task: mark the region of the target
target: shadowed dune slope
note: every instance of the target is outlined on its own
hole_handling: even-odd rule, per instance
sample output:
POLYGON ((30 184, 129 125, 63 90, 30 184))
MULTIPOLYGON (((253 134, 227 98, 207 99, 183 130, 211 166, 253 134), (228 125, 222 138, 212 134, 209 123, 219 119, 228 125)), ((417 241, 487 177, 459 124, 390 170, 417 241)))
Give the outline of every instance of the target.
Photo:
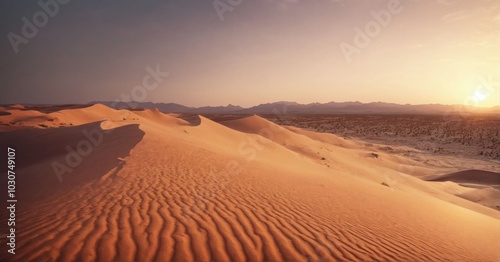
POLYGON ((452 181, 458 183, 468 183, 482 185, 500 185, 500 173, 492 172, 481 170, 468 170, 464 171, 461 171, 427 179, 429 181, 452 181))
POLYGON ((107 130, 101 129, 101 121, 73 127, 46 129, 38 129, 32 128, 4 133, 0 133, 0 144, 12 147, 16 150, 17 169, 19 173, 16 180, 17 184, 18 199, 26 204, 35 200, 39 201, 44 198, 62 190, 66 191, 99 178, 123 162, 119 159, 127 156, 132 148, 142 139, 144 132, 139 129, 137 125, 129 125, 107 130))

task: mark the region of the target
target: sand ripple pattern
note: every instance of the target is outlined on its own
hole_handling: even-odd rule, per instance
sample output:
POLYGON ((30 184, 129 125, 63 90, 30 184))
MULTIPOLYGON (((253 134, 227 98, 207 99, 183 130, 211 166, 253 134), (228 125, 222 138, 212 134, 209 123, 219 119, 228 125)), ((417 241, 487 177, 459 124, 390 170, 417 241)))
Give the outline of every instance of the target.
MULTIPOLYGON (((419 227, 420 216, 416 215, 415 221, 402 221, 413 218, 412 214, 403 217, 385 216, 381 206, 373 207, 368 197, 347 188, 335 190, 303 191, 306 186, 294 181, 292 177, 285 183, 285 176, 276 168, 276 176, 257 164, 245 168, 243 173, 236 175, 221 171, 232 157, 222 154, 214 154, 205 148, 189 147, 164 138, 159 138, 146 132, 144 139, 131 151, 131 155, 107 174, 68 193, 62 193, 26 207, 19 212, 16 261, 493 261, 496 257, 463 245, 458 241, 449 241, 450 234, 445 227, 440 233, 434 228, 419 227)), ((3 262, 12 257, 0 257, 3 262)))

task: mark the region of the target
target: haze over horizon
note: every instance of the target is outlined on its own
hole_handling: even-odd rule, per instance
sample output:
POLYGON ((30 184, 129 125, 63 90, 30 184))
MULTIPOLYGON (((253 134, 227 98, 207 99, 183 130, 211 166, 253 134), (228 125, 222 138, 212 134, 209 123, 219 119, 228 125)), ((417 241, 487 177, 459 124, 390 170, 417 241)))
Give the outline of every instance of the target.
MULTIPOLYGON (((417 106, 424 105, 432 105, 455 106, 461 106, 464 104, 452 104, 430 103, 421 104, 401 103, 397 103, 382 101, 370 101, 366 102, 358 101, 338 101, 316 102, 307 102, 303 103, 295 101, 279 100, 281 101, 266 101, 256 104, 249 105, 247 106, 243 106, 238 104, 230 103, 221 104, 203 105, 195 106, 187 104, 183 104, 173 101, 154 102, 150 101, 121 101, 118 102, 132 103, 154 103, 159 104, 157 103, 170 104, 176 104, 188 107, 198 108, 199 107, 217 107, 238 106, 244 108, 249 108, 261 105, 269 104, 286 103, 295 103, 301 105, 320 104, 337 103, 341 104, 342 103, 351 103, 374 104, 381 103, 403 105, 417 106)), ((119 101, 90 101, 82 104, 89 104, 105 102, 117 102, 119 101)), ((490 107, 492 108, 500 107, 500 105, 494 105, 490 107)), ((489 108, 484 106, 476 106, 474 107, 489 108)), ((473 105, 466 105, 469 106, 475 106, 473 105)))
POLYGON ((306 105, 315 105, 313 104, 326 105, 332 103, 342 104, 357 103, 361 103, 362 105, 379 104, 390 104, 402 106, 448 106, 453 108, 457 106, 460 107, 465 106, 464 110, 471 107, 481 109, 496 109, 500 108, 500 105, 486 106, 482 106, 458 104, 452 104, 430 103, 423 104, 397 103, 381 101, 372 101, 368 102, 354 101, 331 101, 322 103, 318 102, 302 103, 294 101, 270 101, 244 106, 232 103, 221 104, 201 105, 196 106, 187 104, 183 104, 173 101, 154 102, 150 101, 116 101, 118 100, 113 101, 95 100, 97 101, 92 101, 73 103, 27 103, 19 102, 0 104, 1 105, 26 105, 41 106, 48 105, 46 106, 57 105, 82 105, 103 104, 109 107, 114 108, 113 104, 118 103, 130 104, 130 108, 141 108, 140 104, 145 104, 149 103, 158 104, 167 104, 178 105, 194 109, 208 107, 240 107, 244 109, 248 109, 270 104, 281 104, 285 103, 289 104, 306 105))
POLYGON ((43 9, 35 2, 1 2, 2 21, 0 29, 5 38, 0 43, 2 58, 0 62, 2 94, 0 103, 86 103, 90 101, 114 101, 132 93, 135 87, 142 85, 144 77, 150 74, 147 67, 170 73, 155 88, 144 93, 142 101, 173 102, 192 107, 234 104, 246 107, 277 101, 293 101, 301 103, 340 101, 359 101, 365 103, 379 101, 402 104, 467 104, 485 107, 500 106, 499 77, 500 53, 499 2, 492 0, 469 1, 457 0, 409 1, 327 0, 271 0, 243 1, 221 15, 210 1, 74 1, 58 6, 58 10, 28 41, 13 46, 11 33, 22 36, 23 16, 33 22, 33 15, 43 9), (359 30, 364 33, 367 25, 378 32, 366 36, 362 45, 357 45, 359 30), (357 50, 347 55, 346 46, 357 50), (384 19, 388 24, 382 25, 379 19, 384 19))

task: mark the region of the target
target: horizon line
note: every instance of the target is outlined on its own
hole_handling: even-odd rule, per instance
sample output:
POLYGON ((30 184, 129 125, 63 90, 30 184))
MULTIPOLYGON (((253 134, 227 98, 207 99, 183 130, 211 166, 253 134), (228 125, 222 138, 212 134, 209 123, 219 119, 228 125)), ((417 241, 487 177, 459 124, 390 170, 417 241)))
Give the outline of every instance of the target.
POLYGON ((403 106, 453 106, 474 108, 481 109, 490 109, 499 108, 500 105, 488 106, 480 106, 460 104, 450 104, 432 103, 416 104, 406 103, 402 103, 379 101, 368 102, 354 101, 332 101, 321 103, 323 102, 318 102, 302 103, 294 101, 288 101, 282 100, 278 101, 261 103, 252 105, 247 107, 230 103, 223 105, 212 105, 194 106, 190 106, 176 102, 163 102, 141 101, 132 101, 134 100, 126 101, 99 100, 97 101, 92 101, 81 103, 22 103, 18 102, 12 103, 0 104, 0 106, 25 105, 36 105, 40 106, 61 105, 83 105, 109 103, 135 103, 140 104, 140 103, 163 104, 173 104, 182 106, 194 109, 206 107, 227 107, 229 106, 240 107, 243 109, 249 109, 256 106, 273 104, 284 103, 292 103, 298 105, 311 105, 316 104, 323 105, 331 103, 335 103, 340 104, 346 103, 373 104, 380 103, 385 104, 389 104, 403 106))

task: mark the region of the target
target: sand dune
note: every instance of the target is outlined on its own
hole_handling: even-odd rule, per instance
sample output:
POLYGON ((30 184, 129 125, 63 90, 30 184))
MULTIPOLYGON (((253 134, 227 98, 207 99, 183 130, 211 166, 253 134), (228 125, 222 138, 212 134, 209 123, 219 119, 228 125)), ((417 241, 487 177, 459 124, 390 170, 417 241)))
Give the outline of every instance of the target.
POLYGON ((27 168, 22 172, 29 175, 18 176, 17 181, 20 192, 18 199, 22 201, 39 200, 47 196, 53 195, 61 190, 69 191, 73 187, 80 186, 95 179, 99 178, 123 163, 118 159, 127 156, 129 152, 142 138, 144 134, 136 124, 105 131, 101 127, 100 121, 87 124, 63 128, 39 129, 25 129, 15 132, 4 133, 0 137, 0 143, 15 148, 18 153, 17 157, 21 167, 27 168), (57 169, 69 168, 70 172, 63 172, 62 178, 63 182, 59 183, 59 178, 54 170, 54 161, 65 167, 57 169), (76 168, 72 167, 73 163, 78 164, 76 168), (101 140, 98 146, 93 145, 101 140))
POLYGON ((437 176, 432 176, 426 179, 432 181, 450 181, 458 184, 459 189, 454 191, 448 191, 448 192, 460 197, 493 209, 500 210, 500 173, 492 172, 481 170, 467 170, 463 171, 437 176))
MULTIPOLYGON (((19 153, 18 183, 21 207, 18 211, 17 255, 0 253, 1 261, 498 261, 500 257, 500 212, 456 196, 443 189, 443 184, 452 182, 429 182, 406 174, 400 166, 410 167, 417 164, 411 160, 368 147, 359 142, 289 127, 282 127, 256 116, 217 123, 201 116, 186 120, 154 110, 137 111, 115 110, 100 105, 84 108, 76 108, 46 113, 7 108, 10 115, 0 116, 3 129, 0 138, 1 143, 13 145, 19 153), (55 161, 65 161, 67 146, 76 148, 81 141, 88 139, 83 130, 96 130, 104 134, 102 140, 60 183, 51 165, 55 161), (38 117, 36 121, 20 120, 31 115, 38 117), (38 125, 56 121, 44 128, 38 125)), ((420 166, 415 167, 431 174, 432 167, 420 166)))
POLYGON ((459 183, 466 183, 484 185, 500 185, 500 173, 486 171, 480 170, 467 170, 465 171, 456 172, 449 174, 443 175, 435 178, 427 179, 430 181, 451 181, 459 183))
POLYGON ((479 188, 466 192, 458 194, 456 195, 473 202, 492 208, 500 211, 500 186, 495 186, 493 187, 487 187, 479 188))

